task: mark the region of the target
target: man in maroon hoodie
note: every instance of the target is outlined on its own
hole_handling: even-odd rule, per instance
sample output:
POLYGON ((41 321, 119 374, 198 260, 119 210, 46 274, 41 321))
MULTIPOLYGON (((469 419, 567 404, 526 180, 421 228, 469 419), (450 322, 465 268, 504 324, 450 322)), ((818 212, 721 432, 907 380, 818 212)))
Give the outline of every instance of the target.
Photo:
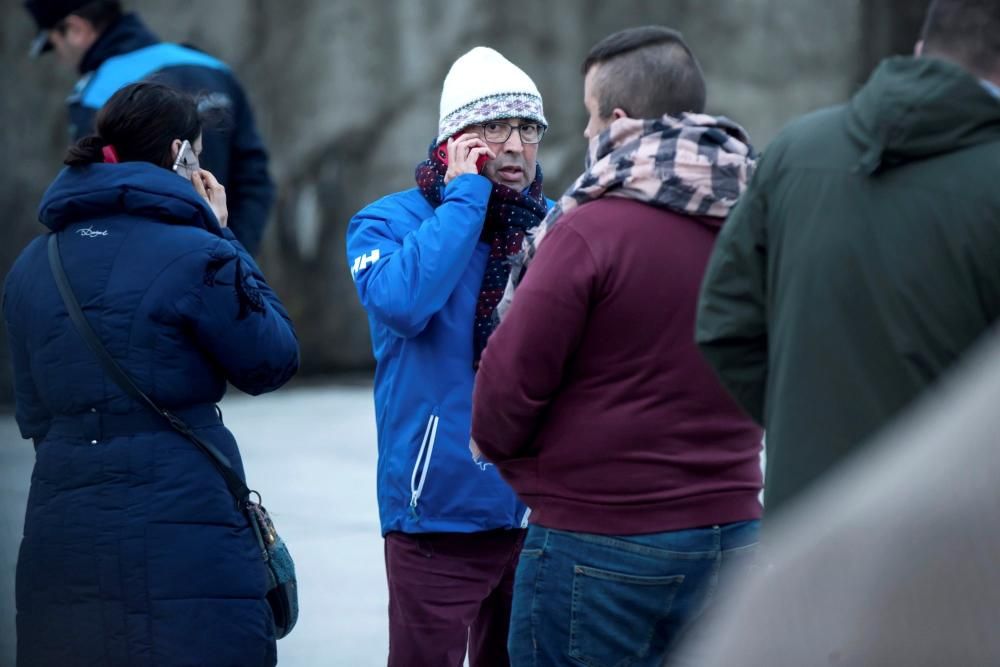
POLYGON ((759 459, 762 433, 725 392, 696 348, 693 335, 698 289, 717 233, 752 172, 753 152, 742 129, 727 119, 704 115, 705 87, 699 64, 678 33, 659 26, 617 32, 595 46, 584 63, 584 103, 591 118, 583 135, 590 139, 586 171, 551 211, 514 266, 500 324, 483 353, 474 396, 472 452, 493 463, 532 510, 530 527, 517 571, 509 643, 512 666, 562 663, 660 665, 677 639, 708 606, 719 580, 749 565, 757 539, 762 480, 759 459))

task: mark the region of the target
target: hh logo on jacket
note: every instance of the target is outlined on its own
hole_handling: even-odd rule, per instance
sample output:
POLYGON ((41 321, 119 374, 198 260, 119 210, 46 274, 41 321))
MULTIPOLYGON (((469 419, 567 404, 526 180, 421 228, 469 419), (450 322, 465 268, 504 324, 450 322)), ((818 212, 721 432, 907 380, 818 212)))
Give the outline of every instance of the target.
POLYGON ((364 271, 380 259, 380 250, 376 248, 367 254, 364 254, 354 259, 351 270, 352 277, 356 279, 359 274, 364 271))

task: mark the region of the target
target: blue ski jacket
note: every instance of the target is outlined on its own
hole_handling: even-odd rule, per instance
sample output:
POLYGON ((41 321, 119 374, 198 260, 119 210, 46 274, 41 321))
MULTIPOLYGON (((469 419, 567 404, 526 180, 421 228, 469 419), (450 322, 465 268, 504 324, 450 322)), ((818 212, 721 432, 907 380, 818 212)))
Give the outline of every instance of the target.
POLYGON ((479 240, 493 184, 484 176, 468 174, 457 177, 444 188, 442 203, 434 209, 417 188, 390 195, 366 207, 351 219, 347 235, 347 257, 362 306, 367 310, 376 365, 374 391, 378 436, 377 488, 382 532, 473 532, 526 526, 527 510, 491 464, 474 460, 470 452, 471 401, 474 380, 472 340, 474 314, 490 248, 479 240))

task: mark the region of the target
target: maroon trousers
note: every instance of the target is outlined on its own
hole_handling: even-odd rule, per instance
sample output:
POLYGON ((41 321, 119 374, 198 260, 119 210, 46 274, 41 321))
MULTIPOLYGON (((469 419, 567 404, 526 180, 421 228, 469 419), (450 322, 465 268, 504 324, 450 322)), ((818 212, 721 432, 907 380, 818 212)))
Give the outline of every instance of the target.
POLYGON ((514 576, 525 530, 495 530, 476 533, 426 533, 420 534, 390 533, 385 536, 385 556, 389 595, 389 667, 461 667, 468 648, 470 667, 509 667, 507 644, 514 576))

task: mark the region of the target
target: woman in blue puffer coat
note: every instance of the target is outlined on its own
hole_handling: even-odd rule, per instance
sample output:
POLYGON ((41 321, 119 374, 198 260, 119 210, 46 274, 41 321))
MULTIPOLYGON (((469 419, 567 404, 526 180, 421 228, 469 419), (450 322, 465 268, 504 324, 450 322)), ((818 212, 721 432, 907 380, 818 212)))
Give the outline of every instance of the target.
MULTIPOLYGON (((34 440, 36 453, 16 580, 18 667, 89 665, 115 667, 211 666, 258 667, 276 664, 273 618, 265 597, 268 575, 250 527, 209 458, 153 412, 117 388, 70 320, 47 262, 45 234, 26 247, 8 276, 3 300, 14 371, 17 420, 23 436, 34 440)), ((224 190, 211 175, 190 164, 186 179, 171 170, 186 139, 199 152, 201 125, 194 100, 161 84, 139 83, 116 92, 98 116, 97 133, 70 149, 65 168, 48 190, 40 207, 40 221, 59 237, 63 266, 85 315, 107 349, 137 385, 160 406, 176 413, 242 470, 237 444, 215 410, 229 383, 254 395, 279 388, 298 370, 298 342, 286 311, 255 264, 228 229, 224 190)))

